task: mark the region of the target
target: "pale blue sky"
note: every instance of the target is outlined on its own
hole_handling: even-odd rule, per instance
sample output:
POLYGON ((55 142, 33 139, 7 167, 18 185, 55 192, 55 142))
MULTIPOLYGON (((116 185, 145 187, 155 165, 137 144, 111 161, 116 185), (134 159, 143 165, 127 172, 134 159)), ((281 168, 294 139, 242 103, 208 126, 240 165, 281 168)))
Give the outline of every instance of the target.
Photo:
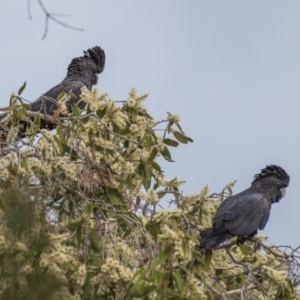
POLYGON ((180 114, 185 132, 194 139, 194 143, 173 150, 174 164, 163 164, 168 177, 177 175, 188 182, 181 189, 186 193, 199 190, 207 183, 210 187, 211 192, 218 192, 230 181, 238 179, 234 194, 249 186, 254 175, 268 164, 279 164, 290 174, 291 180, 286 197, 278 204, 273 206, 269 223, 264 231, 273 243, 300 245, 300 226, 298 189, 300 185, 300 119, 299 114, 300 82, 300 1, 257 0, 245 1, 203 1, 197 0, 181 1, 148 1, 128 0, 124 1, 76 0, 43 0, 50 12, 74 14, 62 20, 72 25, 84 28, 83 33, 67 29, 50 22, 47 39, 41 41, 44 28, 44 16, 36 1, 32 0, 32 22, 27 17, 27 1, 10 0, 0 3, 0 37, 1 43, 0 70, 0 106, 6 106, 11 92, 17 91, 26 79, 28 85, 22 96, 30 100, 34 100, 65 77, 67 67, 72 58, 82 55, 83 50, 98 45, 105 49, 107 60, 105 70, 100 76, 98 87, 100 91, 108 91, 115 100, 126 99, 129 89, 134 86, 139 92, 150 94, 146 104, 151 114, 158 119, 164 118, 167 111, 180 114))

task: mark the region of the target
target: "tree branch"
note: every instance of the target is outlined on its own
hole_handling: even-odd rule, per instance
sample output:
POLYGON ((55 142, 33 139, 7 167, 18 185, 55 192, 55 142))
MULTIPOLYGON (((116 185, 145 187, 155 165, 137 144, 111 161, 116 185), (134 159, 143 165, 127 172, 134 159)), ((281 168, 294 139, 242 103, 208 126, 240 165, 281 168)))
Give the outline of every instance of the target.
MULTIPOLYGON (((41 0, 37 0, 38 3, 45 15, 45 24, 44 33, 42 39, 43 40, 47 37, 49 24, 49 20, 51 20, 56 23, 62 26, 70 29, 79 31, 83 31, 83 29, 68 24, 59 20, 57 17, 65 17, 72 16, 69 14, 62 14, 50 13, 45 7, 42 1, 41 0)), ((30 10, 31 4, 31 0, 28 0, 27 5, 28 16, 30 20, 32 20, 31 9, 30 10)))

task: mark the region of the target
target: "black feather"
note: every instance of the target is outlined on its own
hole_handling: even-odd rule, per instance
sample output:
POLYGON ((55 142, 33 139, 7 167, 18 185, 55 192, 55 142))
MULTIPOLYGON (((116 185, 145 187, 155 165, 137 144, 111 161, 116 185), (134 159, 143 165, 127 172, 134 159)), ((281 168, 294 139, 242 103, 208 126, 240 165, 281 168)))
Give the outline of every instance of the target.
MULTIPOLYGON (((98 82, 98 75, 104 70, 105 64, 105 52, 98 46, 96 46, 84 52, 84 56, 75 58, 74 57, 68 67, 67 75, 61 83, 52 88, 31 104, 29 110, 35 112, 40 112, 49 115, 53 115, 54 111, 58 109, 57 98, 62 92, 70 94, 71 96, 67 103, 67 108, 70 113, 71 111, 71 104, 77 104, 82 110, 86 105, 81 99, 81 91, 82 87, 86 87, 89 89, 98 82)), ((52 129, 54 125, 48 124, 47 128, 52 129)))
POLYGON ((283 197, 282 190, 289 185, 289 176, 284 169, 275 165, 270 165, 260 171, 262 172, 254 176, 254 180, 250 188, 236 195, 229 197, 223 201, 219 207, 213 220, 213 227, 202 231, 200 235, 201 237, 200 248, 212 249, 215 248, 232 236, 247 237, 255 235, 258 229, 263 230, 269 218, 272 203, 278 202, 283 197))
POLYGON ((252 184, 257 181, 263 178, 268 177, 275 177, 282 181, 283 182, 285 187, 288 187, 290 178, 286 171, 280 167, 275 165, 270 165, 268 166, 267 166, 261 170, 261 173, 257 174, 254 176, 254 180, 252 183, 252 184))

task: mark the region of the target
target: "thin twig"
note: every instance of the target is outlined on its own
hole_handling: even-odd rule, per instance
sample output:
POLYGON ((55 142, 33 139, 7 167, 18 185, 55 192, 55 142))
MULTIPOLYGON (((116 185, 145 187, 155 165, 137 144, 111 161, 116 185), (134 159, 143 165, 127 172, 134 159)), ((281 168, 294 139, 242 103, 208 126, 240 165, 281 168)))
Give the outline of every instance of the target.
MULTIPOLYGON (((43 40, 45 39, 48 33, 49 21, 50 20, 62 26, 70 29, 80 31, 84 31, 82 30, 84 29, 73 26, 61 21, 55 17, 68 17, 72 15, 68 14, 64 14, 50 13, 45 7, 42 1, 41 0, 37 0, 38 3, 45 15, 45 24, 44 33, 42 39, 43 40)), ((30 20, 32 20, 31 9, 30 10, 31 4, 31 0, 28 0, 27 5, 28 16, 30 20)))
POLYGON ((27 5, 27 10, 29 19, 32 20, 31 9, 31 0, 28 0, 27 5))

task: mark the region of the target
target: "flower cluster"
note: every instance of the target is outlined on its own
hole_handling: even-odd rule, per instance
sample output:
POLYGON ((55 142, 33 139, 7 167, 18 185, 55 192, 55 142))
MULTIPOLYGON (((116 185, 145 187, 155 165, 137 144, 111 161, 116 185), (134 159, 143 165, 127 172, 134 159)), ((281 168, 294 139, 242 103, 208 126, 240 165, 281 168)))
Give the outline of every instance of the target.
POLYGON ((186 182, 183 180, 181 180, 176 177, 175 178, 169 179, 164 178, 160 178, 159 181, 160 185, 166 187, 178 187, 186 182))
POLYGON ((10 144, 14 143, 18 136, 19 132, 19 127, 17 126, 11 126, 11 127, 6 138, 6 143, 10 145, 10 144))
POLYGON ((140 103, 145 100, 148 96, 147 94, 143 95, 137 95, 137 91, 133 88, 132 88, 129 93, 129 96, 126 102, 127 106, 135 109, 139 112, 143 112, 142 113, 146 112, 146 107, 140 103))
POLYGON ((101 267, 101 272, 93 278, 93 284, 99 284, 98 295, 103 297, 110 294, 112 291, 120 297, 124 293, 124 289, 121 287, 125 284, 131 281, 134 273, 131 269, 126 267, 118 261, 111 258, 107 258, 101 267))
POLYGON ((97 89, 95 88, 91 90, 85 87, 83 87, 81 93, 82 100, 88 104, 91 111, 104 110, 108 98, 108 94, 106 92, 99 94, 98 93, 97 89))
POLYGON ((180 121, 180 116, 176 114, 169 114, 168 116, 168 120, 173 123, 179 123, 180 121))

